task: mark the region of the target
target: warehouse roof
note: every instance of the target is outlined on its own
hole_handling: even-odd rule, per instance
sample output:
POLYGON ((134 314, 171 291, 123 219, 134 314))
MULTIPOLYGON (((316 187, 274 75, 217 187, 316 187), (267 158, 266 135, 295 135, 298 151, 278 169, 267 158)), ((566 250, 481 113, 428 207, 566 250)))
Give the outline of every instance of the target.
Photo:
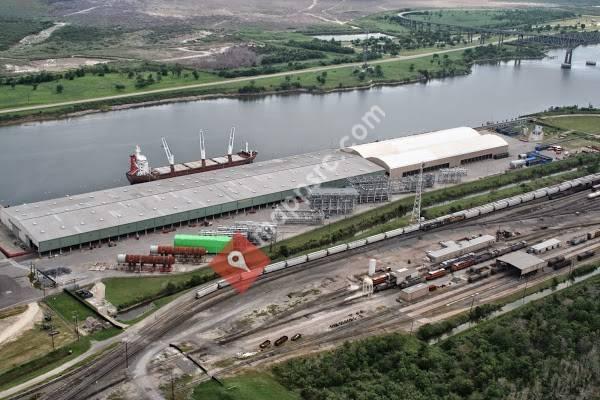
POLYGON ((540 251, 550 247, 554 247, 560 244, 562 242, 561 241, 555 238, 553 238, 531 246, 531 249, 535 251, 540 251))
POLYGON ((443 248, 436 250, 431 250, 425 252, 429 257, 436 258, 442 257, 457 251, 461 249, 468 249, 483 243, 494 242, 496 240, 495 236, 489 235, 484 235, 471 239, 458 242, 452 241, 453 240, 441 242, 443 248))
POLYGON ((468 154, 490 149, 504 148, 508 146, 507 142, 499 136, 491 134, 482 134, 472 128, 462 127, 403 137, 394 139, 352 146, 344 150, 371 160, 390 170, 468 154))
POLYGON ((408 293, 412 293, 423 289, 424 287, 428 287, 428 285, 424 283, 421 283, 402 289, 403 292, 408 293))
POLYGON ((545 263, 545 260, 542 259, 528 253, 521 251, 517 251, 515 252, 509 253, 497 259, 499 261, 510 265, 520 270, 529 272, 532 268, 537 269, 541 265, 545 263))
POLYGON ((1 209, 12 221, 21 225, 35 244, 45 241, 141 221, 154 218, 257 197, 292 190, 314 184, 331 182, 353 176, 383 172, 380 167, 359 157, 336 150, 328 150, 259 162, 241 166, 144 183, 133 186, 121 187, 1 209))

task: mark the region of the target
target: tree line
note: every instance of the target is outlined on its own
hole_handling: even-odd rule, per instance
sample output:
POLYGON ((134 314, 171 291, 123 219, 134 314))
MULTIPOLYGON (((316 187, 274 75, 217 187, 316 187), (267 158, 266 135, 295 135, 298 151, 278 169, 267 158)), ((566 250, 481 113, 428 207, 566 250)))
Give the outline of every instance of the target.
POLYGON ((510 399, 533 400, 596 400, 600 384, 600 277, 594 277, 589 280, 511 313, 483 323, 467 332, 433 345, 412 336, 397 334, 375 337, 344 345, 335 350, 291 360, 274 367, 273 372, 280 383, 296 392, 305 400, 379 399, 384 400, 499 400, 510 399))

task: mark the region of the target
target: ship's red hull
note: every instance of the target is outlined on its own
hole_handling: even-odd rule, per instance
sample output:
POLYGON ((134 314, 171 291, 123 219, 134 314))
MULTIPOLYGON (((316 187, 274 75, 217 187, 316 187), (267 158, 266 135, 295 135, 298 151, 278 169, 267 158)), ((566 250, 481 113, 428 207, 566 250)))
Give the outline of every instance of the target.
POLYGON ((129 172, 126 173, 126 177, 131 184, 138 184, 157 180, 166 179, 193 174, 211 171, 221 169, 237 166, 249 164, 253 162, 257 155, 256 152, 240 152, 236 154, 242 159, 217 164, 207 165, 203 166, 205 167, 191 168, 185 170, 171 171, 167 173, 160 173, 155 170, 154 169, 150 175, 134 175, 129 172))

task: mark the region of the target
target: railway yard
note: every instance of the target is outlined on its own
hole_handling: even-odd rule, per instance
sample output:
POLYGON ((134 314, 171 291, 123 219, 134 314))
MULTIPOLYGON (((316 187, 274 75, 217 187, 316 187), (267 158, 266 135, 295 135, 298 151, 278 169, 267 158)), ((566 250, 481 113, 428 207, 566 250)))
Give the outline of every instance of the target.
POLYGON ((345 251, 328 251, 312 254, 312 261, 301 263, 292 259, 284 265, 273 264, 245 294, 238 295, 226 284, 206 284, 196 291, 185 294, 104 345, 105 351, 98 357, 56 379, 43 383, 10 398, 104 398, 113 391, 126 394, 127 398, 162 398, 161 386, 175 379, 177 391, 184 391, 205 380, 224 377, 249 367, 258 367, 288 358, 329 348, 344 341, 389 331, 415 332, 422 325, 450 317, 484 304, 498 301, 596 260, 600 239, 596 233, 600 228, 600 204, 590 196, 590 188, 599 177, 592 176, 556 186, 526 195, 517 204, 515 198, 499 201, 484 215, 485 204, 475 216, 472 209, 422 223, 419 230, 408 227, 397 232, 346 245, 345 251), (541 260, 539 268, 531 272, 498 262, 496 258, 519 253, 541 260), (535 245, 551 239, 559 242, 556 248, 533 255, 525 252, 535 245), (464 248, 448 252, 450 260, 432 262, 428 254, 437 254, 444 245, 447 249, 464 248), (373 292, 365 284, 372 258, 377 261, 371 277, 373 292), (408 286, 414 288, 422 284, 425 289, 411 291, 401 287, 408 286), (482 243, 477 250, 467 247, 474 242, 482 243), (445 272, 427 279, 430 274, 441 269, 445 272))
MULTIPOLYGON (((213 189, 197 190, 203 183, 182 177, 1 209, 0 249, 8 258, 0 260, 0 310, 36 305, 63 316, 63 336, 74 318, 73 332, 63 339, 75 347, 82 331, 88 344, 41 373, 23 372, 19 378, 23 382, 0 392, 0 399, 47 399, 170 398, 166 391, 188 394, 198 383, 225 378, 247 370, 266 368, 285 359, 330 349, 346 341, 389 332, 418 333, 423 326, 466 316, 471 320, 471 311, 495 310, 540 287, 572 277, 573 270, 596 262, 600 251, 600 175, 590 168, 595 158, 584 154, 569 162, 567 153, 512 137, 498 138, 488 129, 457 128, 355 147, 347 157, 340 151, 305 154, 203 175, 213 189), (263 268, 216 279, 214 262, 241 233, 278 257, 263 268), (359 230, 341 240, 333 240, 282 256, 280 241, 324 237, 318 232, 339 230, 349 216, 361 222, 390 204, 399 209, 392 224, 377 221, 375 229, 359 230), (300 216, 291 213, 293 222, 278 219, 287 205, 299 199, 282 190, 305 173, 324 168, 323 154, 340 158, 348 169, 328 171, 320 188, 299 200, 300 216), (404 162, 450 133, 456 136, 430 154, 428 163, 404 162), (406 210, 425 188, 423 216, 410 220, 406 210), (11 234, 30 244, 29 254, 23 254, 11 234), (530 174, 527 168, 560 160, 564 164, 541 168, 530 174), (510 172, 507 178, 495 174, 514 168, 515 161, 524 171, 510 172), (74 311, 77 307, 87 309, 80 326, 74 311), (242 294, 236 289, 258 276, 257 280, 242 294), (315 208, 314 204, 328 204, 331 215, 315 208), (482 147, 464 146, 469 141, 480 141, 482 147), (304 215, 320 215, 317 225, 304 215), (353 195, 349 209, 339 205, 353 195), (274 173, 281 177, 279 185, 271 182, 274 173), (500 182, 498 188, 479 181, 500 182), (266 193, 255 193, 261 184, 266 193)), ((29 330, 45 339, 46 319, 29 330)), ((0 388, 7 388, 8 369, 0 370, 0 388)), ((25 369, 49 356, 40 351, 41 359, 30 357, 25 369)))

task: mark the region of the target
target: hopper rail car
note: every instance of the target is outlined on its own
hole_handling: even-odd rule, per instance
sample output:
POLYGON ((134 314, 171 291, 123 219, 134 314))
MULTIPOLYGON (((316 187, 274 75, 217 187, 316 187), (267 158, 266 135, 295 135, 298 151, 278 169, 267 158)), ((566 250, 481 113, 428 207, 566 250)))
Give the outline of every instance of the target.
MULTIPOLYGON (((555 198, 558 194, 565 195, 575 193, 590 189, 594 186, 600 184, 600 173, 586 176, 497 201, 450 214, 426 221, 378 234, 362 239, 320 250, 283 261, 276 262, 266 266, 262 273, 263 275, 304 264, 346 251, 352 250, 395 237, 405 236, 418 231, 427 231, 455 223, 479 217, 497 211, 517 206, 544 198, 555 198)), ((232 277, 228 280, 222 279, 199 288, 196 298, 200 298, 231 285, 232 277)), ((238 275, 234 279, 242 281, 251 277, 249 271, 238 275)))

